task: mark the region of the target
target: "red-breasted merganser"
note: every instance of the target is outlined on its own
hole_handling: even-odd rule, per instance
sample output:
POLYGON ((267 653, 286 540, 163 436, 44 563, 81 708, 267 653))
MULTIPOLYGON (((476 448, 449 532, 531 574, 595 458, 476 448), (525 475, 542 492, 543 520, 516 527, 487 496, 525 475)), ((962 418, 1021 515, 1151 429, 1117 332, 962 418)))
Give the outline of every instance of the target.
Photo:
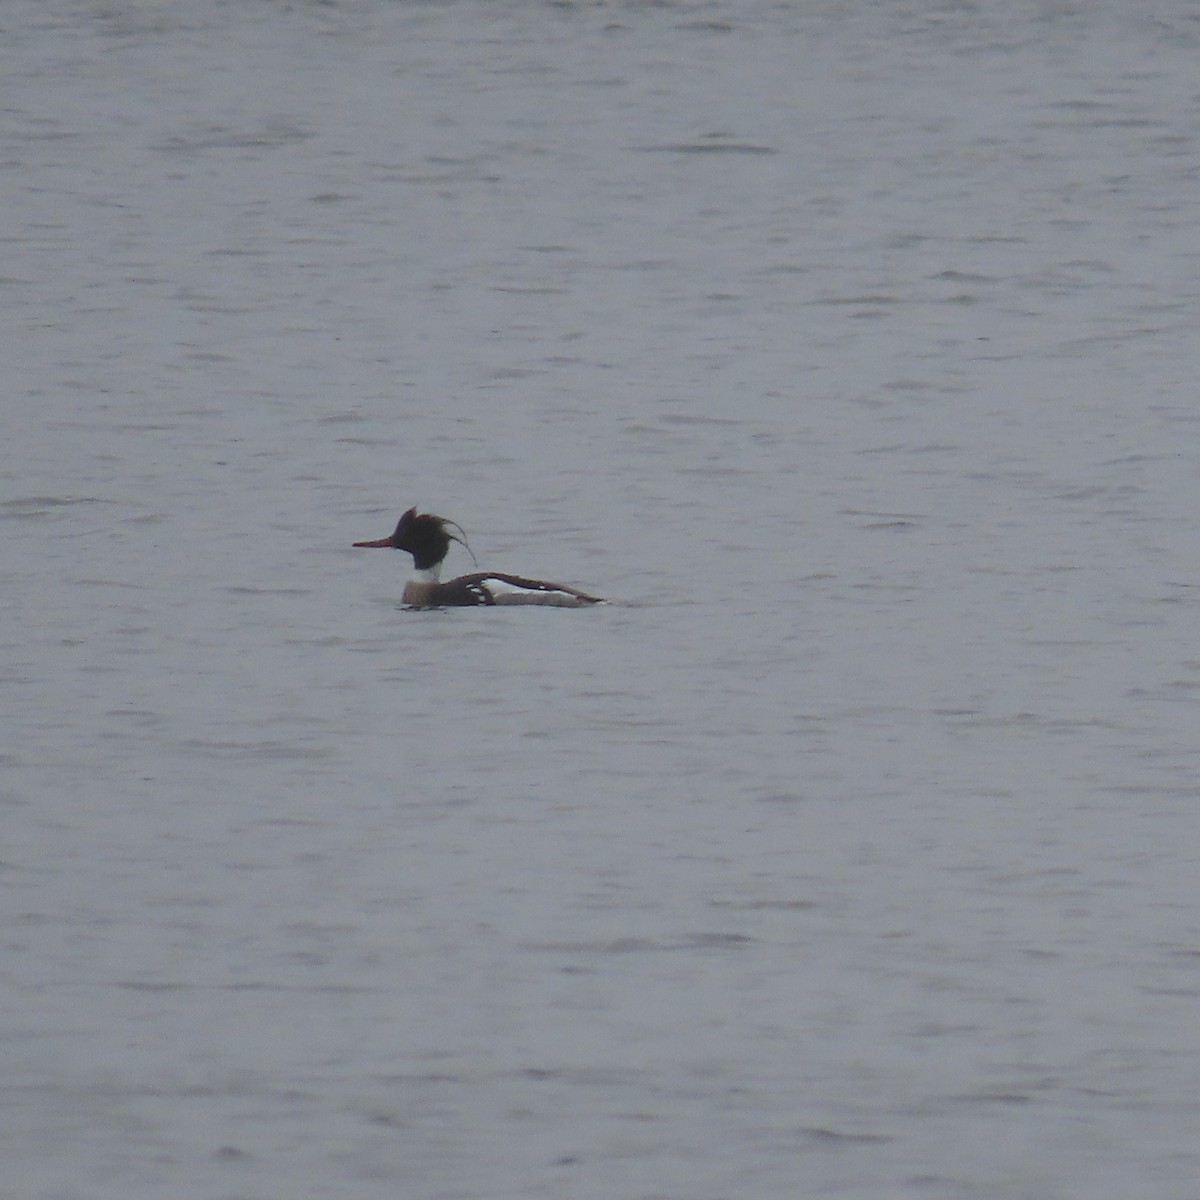
POLYGON ((460 542, 470 552, 463 529, 454 522, 433 514, 418 514, 415 507, 404 512, 390 537, 353 544, 360 548, 394 548, 412 554, 415 572, 404 588, 402 603, 420 609, 457 606, 535 604, 565 607, 577 607, 600 603, 601 599, 564 585, 533 580, 513 575, 496 573, 473 573, 440 583, 440 572, 452 541, 460 542))

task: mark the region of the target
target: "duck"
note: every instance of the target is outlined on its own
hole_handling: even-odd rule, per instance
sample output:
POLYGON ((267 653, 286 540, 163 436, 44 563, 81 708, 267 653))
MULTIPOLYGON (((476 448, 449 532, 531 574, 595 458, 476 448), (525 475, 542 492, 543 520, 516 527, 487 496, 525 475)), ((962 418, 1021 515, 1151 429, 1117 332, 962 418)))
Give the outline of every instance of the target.
POLYGON ((432 513, 418 513, 416 505, 403 513, 391 535, 381 539, 353 543, 354 548, 387 548, 405 551, 412 556, 414 573, 405 585, 401 602, 412 610, 470 606, 533 605, 564 607, 585 607, 603 603, 603 599, 569 586, 504 573, 478 572, 443 581, 440 574, 452 542, 462 544, 474 560, 465 532, 456 522, 432 513))

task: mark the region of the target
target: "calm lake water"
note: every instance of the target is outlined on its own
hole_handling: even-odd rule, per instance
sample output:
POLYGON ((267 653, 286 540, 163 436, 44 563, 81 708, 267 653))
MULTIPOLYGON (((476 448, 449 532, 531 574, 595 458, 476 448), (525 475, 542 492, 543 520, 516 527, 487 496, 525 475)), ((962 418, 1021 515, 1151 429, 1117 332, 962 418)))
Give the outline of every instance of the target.
POLYGON ((784 1200, 1196 1200, 1200 1117, 1200 413, 1195 382, 1200 308, 1200 22, 1193 4, 577 3, 11 0, 2 10, 3 589, 0 1030, 5 1045, 0 1138, 6 1193, 24 1200, 395 1200, 784 1200), (556 579, 612 598, 601 610, 400 611, 407 556, 352 551, 418 502, 463 524, 482 567, 556 579))

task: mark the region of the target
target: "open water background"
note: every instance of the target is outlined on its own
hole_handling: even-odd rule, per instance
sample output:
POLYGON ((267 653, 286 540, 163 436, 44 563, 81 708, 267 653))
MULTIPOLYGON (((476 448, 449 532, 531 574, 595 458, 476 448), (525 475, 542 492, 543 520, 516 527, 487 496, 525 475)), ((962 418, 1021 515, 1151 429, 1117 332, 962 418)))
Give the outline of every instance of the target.
POLYGON ((1200 533, 1200 86, 1200 14, 1192 3, 695 3, 8 1, 0 11, 3 385, 0 752, 0 1194, 28 1200, 303 1198, 749 1200, 803 1196, 885 1200, 1196 1200, 1200 1175, 1200 533), (417 501, 465 525, 482 565, 563 580, 614 598, 603 610, 399 611, 406 556, 352 552, 417 501))

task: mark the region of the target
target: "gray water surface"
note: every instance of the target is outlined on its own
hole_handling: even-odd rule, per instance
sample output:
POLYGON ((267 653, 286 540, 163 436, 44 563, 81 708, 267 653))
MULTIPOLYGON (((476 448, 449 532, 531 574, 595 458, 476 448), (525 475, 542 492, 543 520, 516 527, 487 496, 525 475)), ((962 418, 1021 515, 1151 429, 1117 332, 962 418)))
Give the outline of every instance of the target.
POLYGON ((1191 4, 383 3, 12 1, 2 9, 3 397, 0 905, 1 1193, 25 1199, 783 1200, 1195 1200, 1200 1172, 1200 649, 1200 411, 1198 407, 1200 27, 1191 4), (482 566, 560 580, 612 598, 602 610, 400 611, 407 556, 350 550, 418 502, 463 524, 482 566))

